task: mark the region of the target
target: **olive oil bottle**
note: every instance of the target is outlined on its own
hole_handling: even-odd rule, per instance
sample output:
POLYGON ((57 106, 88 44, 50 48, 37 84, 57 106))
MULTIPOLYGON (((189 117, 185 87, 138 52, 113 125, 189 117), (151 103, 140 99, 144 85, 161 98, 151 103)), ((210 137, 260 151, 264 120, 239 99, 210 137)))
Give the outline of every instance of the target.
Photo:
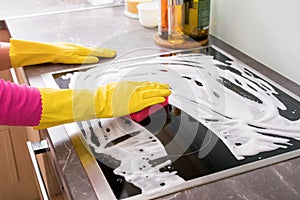
POLYGON ((201 41, 207 39, 208 37, 209 31, 210 11, 210 0, 185 0, 185 11, 184 30, 184 34, 197 41, 201 41))

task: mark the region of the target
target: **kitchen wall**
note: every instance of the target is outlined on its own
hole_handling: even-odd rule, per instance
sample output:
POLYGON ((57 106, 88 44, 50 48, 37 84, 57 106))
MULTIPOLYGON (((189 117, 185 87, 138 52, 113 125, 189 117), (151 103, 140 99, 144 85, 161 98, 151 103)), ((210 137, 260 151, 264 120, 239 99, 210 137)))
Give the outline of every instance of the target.
POLYGON ((248 55, 253 58, 283 75, 297 83, 300 84, 300 0, 235 0, 211 0, 211 24, 210 33, 219 38, 248 55))

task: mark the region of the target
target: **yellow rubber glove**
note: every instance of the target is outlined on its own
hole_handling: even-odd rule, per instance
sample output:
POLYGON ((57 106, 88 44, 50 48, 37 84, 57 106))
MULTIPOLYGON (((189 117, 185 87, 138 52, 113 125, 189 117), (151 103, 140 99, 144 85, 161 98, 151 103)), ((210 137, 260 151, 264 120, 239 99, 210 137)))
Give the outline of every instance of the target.
POLYGON ((116 55, 116 51, 108 49, 91 47, 91 48, 79 45, 67 43, 46 43, 30 41, 22 40, 10 39, 10 58, 11 64, 13 68, 19 67, 38 64, 45 63, 53 63, 76 64, 81 64, 96 63, 99 61, 98 57, 112 58, 116 55))
POLYGON ((41 94, 42 102, 42 116, 39 125, 35 128, 42 129, 49 127, 76 121, 80 121, 98 118, 107 118, 121 116, 136 112, 152 105, 164 102, 166 97, 170 95, 171 93, 168 85, 154 82, 138 82, 125 81, 121 82, 111 83, 97 89, 94 93, 88 90, 54 89, 39 89, 41 94))

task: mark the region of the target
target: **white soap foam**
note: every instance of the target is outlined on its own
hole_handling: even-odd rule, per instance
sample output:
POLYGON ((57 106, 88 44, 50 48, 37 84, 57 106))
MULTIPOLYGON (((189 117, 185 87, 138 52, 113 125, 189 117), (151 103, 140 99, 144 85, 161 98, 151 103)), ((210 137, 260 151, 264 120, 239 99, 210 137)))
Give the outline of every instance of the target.
MULTIPOLYGON (((109 119, 101 119, 101 129, 97 120, 92 120, 88 122, 82 122, 86 135, 86 140, 90 147, 94 149, 96 153, 108 155, 121 162, 120 165, 114 169, 114 174, 122 176, 128 181, 141 189, 143 193, 153 193, 158 191, 184 182, 185 180, 176 174, 176 171, 168 172, 161 172, 160 169, 169 166, 171 162, 165 149, 162 143, 151 133, 130 119, 124 117, 109 119), (91 135, 92 135, 91 131, 92 129, 100 144, 97 146, 93 141, 91 135), (131 132, 132 136, 113 144, 111 142, 115 140, 116 141, 122 137, 127 137, 131 132), (154 160, 158 163, 153 164, 154 160)), ((102 164, 110 165, 109 161, 102 164)))
MULTIPOLYGON (((287 148, 290 144, 289 137, 300 141, 300 120, 292 121, 280 115, 278 109, 286 110, 286 106, 276 97, 277 93, 274 87, 266 81, 249 73, 250 69, 244 64, 236 60, 223 63, 210 56, 199 54, 181 54, 169 57, 159 57, 146 61, 130 63, 125 65, 121 63, 112 64, 107 67, 97 67, 84 72, 74 74, 71 79, 70 88, 94 89, 98 86, 114 81, 126 80, 137 81, 156 81, 169 84, 172 89, 172 94, 169 98, 170 104, 179 108, 203 124, 220 138, 237 159, 243 159, 247 156, 255 155, 262 152, 270 151, 280 148, 287 148), (239 87, 238 91, 231 90, 224 86, 232 84, 239 87), (215 66, 217 65, 226 67, 230 66, 231 70, 225 70, 215 66)), ((153 190, 163 181, 167 185, 172 185, 172 181, 179 183, 185 181, 175 174, 166 172, 162 173, 157 169, 161 166, 153 167, 143 158, 150 158, 149 154, 155 156, 152 158, 159 158, 167 156, 163 146, 158 140, 154 143, 145 138, 150 137, 151 133, 147 132, 143 127, 139 127, 140 134, 114 146, 103 148, 106 143, 122 135, 135 130, 135 129, 122 130, 116 131, 115 135, 108 134, 105 141, 103 137, 103 129, 94 127, 101 145, 97 147, 90 140, 89 144, 95 148, 96 152, 108 154, 121 161, 121 165, 113 171, 119 175, 123 176, 129 181, 141 188, 143 192, 153 190), (141 154, 139 150, 142 146, 144 150, 141 154), (140 169, 142 173, 138 173, 140 169)), ((110 119, 113 124, 121 122, 116 119, 110 119)), ((162 166, 168 166, 170 161, 166 161, 162 166)))
POLYGON ((263 133, 300 139, 299 120, 295 121, 291 121, 279 115, 278 109, 285 110, 285 106, 276 96, 277 92, 269 83, 248 73, 247 66, 235 60, 226 63, 222 63, 210 56, 199 54, 187 54, 168 57, 160 57, 147 61, 131 63, 127 65, 118 64, 105 68, 95 68, 81 74, 81 79, 76 81, 80 83, 84 80, 84 85, 104 84, 113 81, 125 80, 144 81, 156 81, 170 84, 173 92, 169 99, 171 104, 183 110, 201 122, 214 132, 228 147, 237 159, 243 159, 244 156, 255 155, 261 152, 287 147, 289 140, 285 138, 281 138, 260 134, 263 133), (220 81, 225 79, 234 83, 263 102, 259 103, 244 97, 229 89, 220 84, 220 81), (225 66, 230 66, 242 75, 239 75, 228 70, 223 70, 214 66, 217 64, 225 66), (204 86, 196 86, 195 81, 202 84, 204 86), (209 123, 206 119, 210 119, 209 123), (181 77, 188 77, 189 79, 181 77))

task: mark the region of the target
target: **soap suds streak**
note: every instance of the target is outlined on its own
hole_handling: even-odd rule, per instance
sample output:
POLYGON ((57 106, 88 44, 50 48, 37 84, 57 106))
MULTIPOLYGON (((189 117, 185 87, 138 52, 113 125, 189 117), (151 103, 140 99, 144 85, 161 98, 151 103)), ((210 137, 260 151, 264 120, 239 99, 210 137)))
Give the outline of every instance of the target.
MULTIPOLYGON (((290 138, 300 140, 300 122, 296 115, 299 111, 299 102, 293 99, 295 103, 293 108, 289 108, 283 102, 279 92, 274 86, 257 75, 244 64, 236 60, 225 60, 221 62, 212 56, 196 53, 191 54, 182 54, 166 57, 159 57, 146 61, 125 64, 121 63, 111 64, 107 67, 96 67, 84 72, 74 73, 71 77, 70 88, 94 89, 98 86, 114 81, 128 80, 135 81, 154 81, 168 83, 172 89, 172 94, 169 98, 169 104, 179 108, 200 122, 220 138, 232 153, 236 159, 241 160, 248 156, 256 155, 262 152, 272 151, 281 148, 286 148, 291 145, 290 138), (283 115, 282 111, 292 110, 293 121, 283 115)), ((108 155, 119 161, 120 165, 114 169, 114 173, 124 176, 126 180, 141 188, 143 192, 152 191, 161 187, 161 182, 165 179, 164 186, 170 186, 174 181, 178 183, 185 181, 173 173, 160 172, 159 168, 168 166, 171 161, 167 160, 153 167, 149 161, 162 160, 168 156, 158 139, 155 143, 148 137, 155 137, 141 126, 137 130, 134 121, 118 130, 121 117, 104 121, 101 128, 95 119, 89 126, 85 121, 82 129, 89 144, 94 150, 95 155, 100 154, 108 155), (99 141, 100 146, 93 142, 92 134, 96 134, 99 141), (124 140, 113 145, 109 143, 123 137, 124 140), (133 136, 125 135, 136 131, 142 132, 133 136), (118 131, 106 132, 105 127, 118 131), (146 174, 147 178, 139 179, 146 174)))

